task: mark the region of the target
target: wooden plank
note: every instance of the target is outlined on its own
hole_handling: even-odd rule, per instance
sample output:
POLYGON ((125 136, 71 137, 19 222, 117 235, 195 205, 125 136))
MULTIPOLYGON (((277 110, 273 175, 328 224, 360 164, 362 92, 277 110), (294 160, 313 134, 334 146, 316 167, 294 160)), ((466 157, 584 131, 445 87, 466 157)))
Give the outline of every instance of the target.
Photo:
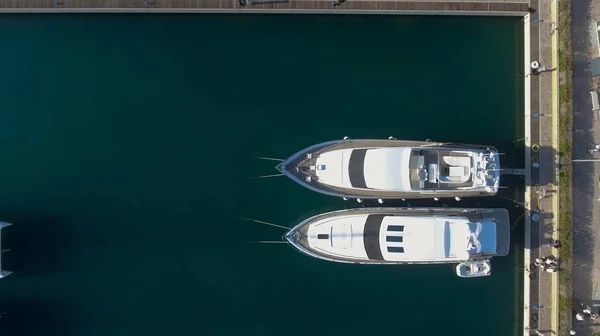
POLYGON ((114 0, 88 0, 86 1, 78 1, 78 5, 77 8, 86 8, 86 4, 88 8, 114 8, 115 4, 114 0))
POLYGON ((201 3, 202 7, 200 8, 213 9, 219 9, 220 7, 220 0, 200 0, 203 2, 201 3))
MULTIPOLYGON (((365 0, 349 0, 334 8, 331 4, 332 0, 281 0, 265 1, 255 0, 252 5, 246 5, 247 9, 267 9, 276 11, 301 10, 313 10, 317 11, 340 10, 347 12, 375 11, 382 12, 388 11, 443 12, 480 12, 484 13, 505 12, 526 13, 529 3, 525 0, 472 0, 452 1, 418 0, 385 0, 381 1, 365 0)), ((55 7, 52 0, 0 0, 0 9, 30 9, 34 10, 47 9, 108 9, 112 8, 123 9, 141 10, 146 8, 145 0, 58 0, 61 4, 55 7)), ((168 9, 192 10, 197 9, 238 9, 237 0, 147 0, 152 3, 148 8, 157 10, 168 9)))
POLYGON ((365 1, 365 10, 370 11, 376 10, 380 10, 380 2, 376 1, 365 1))
POLYGON ((174 7, 173 0, 161 0, 159 1, 154 1, 154 4, 151 6, 154 8, 177 8, 179 7, 174 7))
POLYGON ((173 8, 187 8, 185 9, 192 8, 198 8, 199 6, 198 1, 196 0, 174 0, 173 3, 173 8))
POLYGON ((122 0, 115 0, 114 4, 115 8, 145 8, 144 3, 144 1, 140 1, 122 0))

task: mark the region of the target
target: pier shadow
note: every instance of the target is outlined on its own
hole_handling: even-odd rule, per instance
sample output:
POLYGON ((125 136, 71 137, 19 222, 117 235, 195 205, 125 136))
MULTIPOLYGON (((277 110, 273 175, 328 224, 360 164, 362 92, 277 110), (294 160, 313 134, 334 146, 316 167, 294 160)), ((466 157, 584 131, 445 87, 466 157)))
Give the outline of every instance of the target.
POLYGON ((4 299, 0 308, 0 336, 5 335, 9 335, 13 336, 20 335, 39 335, 68 334, 74 331, 71 330, 72 322, 69 317, 69 313, 73 311, 66 304, 54 301, 4 299))
MULTIPOLYGON (((1 212, 0 219, 13 225, 2 229, 2 250, 10 250, 2 253, 2 269, 14 272, 5 279, 0 279, 6 288, 28 286, 35 292, 38 288, 32 287, 32 283, 43 281, 50 275, 67 271, 73 267, 69 262, 69 255, 74 253, 71 247, 75 241, 72 235, 75 229, 68 218, 49 214, 37 213, 39 214, 9 212, 1 212)), ((0 306, 0 335, 40 335, 71 334, 75 321, 73 314, 73 308, 60 297, 56 292, 26 295, 14 293, 5 289, 0 306)))
POLYGON ((546 187, 550 191, 554 186, 558 185, 558 179, 553 169, 556 164, 556 161, 562 157, 562 154, 551 146, 544 146, 534 143, 533 138, 531 147, 525 146, 523 142, 515 143, 514 145, 516 150, 520 150, 525 156, 528 152, 531 156, 531 185, 534 186, 546 187))
POLYGON ((69 248, 74 240, 70 236, 73 232, 68 223, 68 219, 51 215, 39 214, 0 213, 0 218, 13 224, 12 226, 2 229, 2 249, 6 251, 2 253, 2 268, 13 272, 12 277, 21 275, 34 276, 64 271, 69 268, 63 257, 69 254, 69 248))
MULTIPOLYGON (((556 215, 550 211, 540 211, 542 220, 549 220, 551 221, 556 219, 556 215)), ((551 230, 547 230, 547 233, 553 233, 553 230, 549 229, 551 230)), ((545 230, 544 232, 546 232, 545 230)))
MULTIPOLYGON (((531 221, 531 236, 530 249, 537 249, 547 245, 552 242, 552 239, 550 238, 554 232, 552 225, 545 221, 543 213, 541 219, 539 222, 531 221)), ((550 220, 551 220, 555 217, 551 217, 550 220)))
MULTIPOLYGON (((553 148, 548 146, 542 146, 539 152, 535 153, 532 148, 527 150, 532 150, 532 160, 536 156, 541 157, 540 162, 542 165, 547 164, 554 164, 555 160, 560 159, 561 154, 553 148), (551 158, 552 162, 548 162, 544 158, 551 158)), ((539 182, 538 182, 540 186, 545 186, 550 184, 555 185, 559 184, 555 174, 545 174, 541 173, 539 177, 539 182)))

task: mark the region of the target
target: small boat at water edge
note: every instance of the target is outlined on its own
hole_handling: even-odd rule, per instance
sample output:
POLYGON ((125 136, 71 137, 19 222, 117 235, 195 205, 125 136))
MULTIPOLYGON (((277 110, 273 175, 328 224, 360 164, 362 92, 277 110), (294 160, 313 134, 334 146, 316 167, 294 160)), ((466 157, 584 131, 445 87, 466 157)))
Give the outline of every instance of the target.
POLYGON ((510 235, 510 225, 508 211, 504 209, 440 208, 360 208, 335 211, 314 216, 303 221, 284 235, 284 239, 302 253, 317 258, 336 262, 360 264, 386 264, 390 265, 409 264, 449 264, 458 263, 457 274, 462 277, 487 276, 491 274, 490 258, 497 256, 505 256, 509 253, 510 235))
POLYGON ((461 263, 456 266, 456 272, 459 277, 463 277, 467 278, 472 277, 476 277, 489 276, 491 273, 491 264, 490 260, 478 260, 474 261, 466 262, 461 263))
POLYGON ((339 197, 365 199, 395 199, 493 196, 498 192, 500 180, 500 162, 498 150, 492 146, 416 141, 397 140, 392 138, 387 140, 357 140, 347 139, 322 143, 303 149, 278 165, 276 169, 299 184, 316 192, 339 197))

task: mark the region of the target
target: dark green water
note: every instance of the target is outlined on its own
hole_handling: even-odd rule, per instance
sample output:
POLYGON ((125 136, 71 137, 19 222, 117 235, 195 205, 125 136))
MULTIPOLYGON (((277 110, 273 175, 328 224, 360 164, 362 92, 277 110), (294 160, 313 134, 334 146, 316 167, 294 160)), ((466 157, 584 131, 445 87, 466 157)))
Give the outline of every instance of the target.
MULTIPOLYGON (((515 267, 522 258, 522 220, 514 228, 512 255, 493 260, 493 277, 478 279, 459 279, 450 266, 374 267, 331 263, 309 258, 284 245, 249 244, 245 241, 280 239, 283 230, 234 219, 244 216, 290 226, 309 216, 358 204, 310 192, 283 177, 250 181, 248 177, 274 173, 274 162, 252 160, 251 156, 285 157, 311 144, 344 137, 424 139, 492 144, 506 152, 503 166, 520 167, 522 154, 512 141, 522 136, 522 27, 516 18, 295 16, 3 16, 0 21, 0 60, 2 64, 0 128, 0 218, 16 224, 3 232, 3 243, 12 250, 3 254, 4 265, 19 272, 0 281, 0 308, 11 313, 1 316, 0 331, 20 335, 512 335, 519 321, 520 272, 515 267)), ((461 205, 509 207, 514 221, 523 213, 504 197, 516 199, 523 187, 510 187, 494 198, 461 201, 461 205)), ((521 185, 519 178, 505 178, 503 185, 521 185)))

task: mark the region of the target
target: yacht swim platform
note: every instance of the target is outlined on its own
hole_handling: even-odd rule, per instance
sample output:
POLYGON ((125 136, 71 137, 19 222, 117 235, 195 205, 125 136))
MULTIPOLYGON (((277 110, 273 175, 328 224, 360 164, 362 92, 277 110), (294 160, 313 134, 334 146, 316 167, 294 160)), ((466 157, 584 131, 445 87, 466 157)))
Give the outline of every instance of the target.
POLYGON ((489 146, 419 141, 389 140, 355 140, 346 139, 322 143, 303 149, 275 167, 277 170, 303 186, 317 192, 337 197, 369 199, 450 198, 476 196, 493 196, 498 192, 500 180, 500 163, 499 154, 495 147, 489 146))
MULTIPOLYGON (((360 264, 457 264, 488 260, 496 256, 505 256, 509 253, 510 235, 510 225, 508 211, 504 209, 440 208, 360 208, 330 212, 314 216, 303 221, 284 235, 284 239, 301 252, 313 257, 336 262, 360 264)), ((485 275, 490 275, 491 267, 485 275)))

